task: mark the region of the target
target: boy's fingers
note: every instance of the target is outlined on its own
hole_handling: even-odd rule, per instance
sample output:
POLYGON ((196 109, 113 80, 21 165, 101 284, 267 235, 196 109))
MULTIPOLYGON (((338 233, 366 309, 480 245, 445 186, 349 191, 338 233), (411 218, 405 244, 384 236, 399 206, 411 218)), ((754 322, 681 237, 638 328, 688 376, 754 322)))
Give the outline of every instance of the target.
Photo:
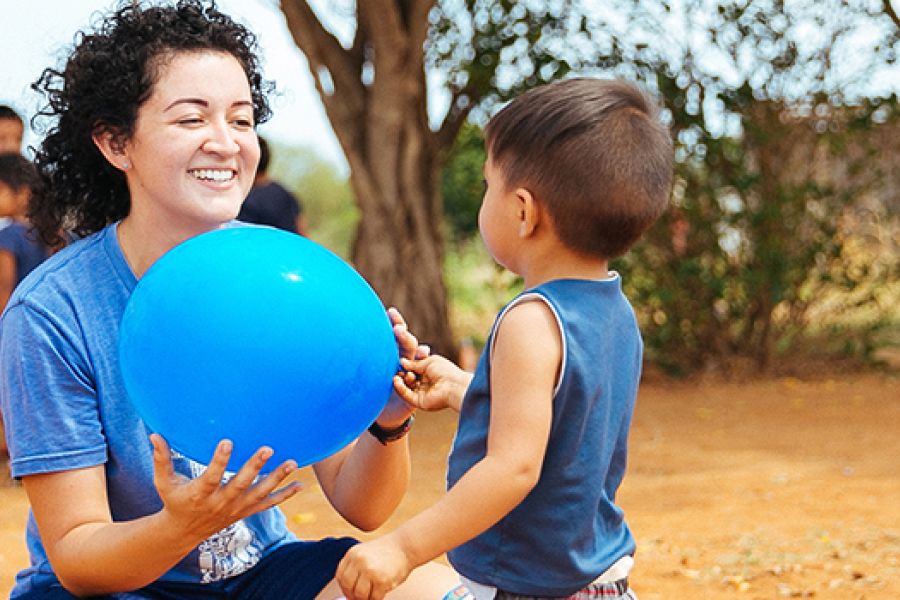
POLYGON ((395 391, 404 401, 408 401, 408 397, 411 392, 410 391, 405 384, 402 377, 399 375, 395 375, 393 379, 393 386, 395 391))
POLYGON ((414 359, 403 357, 399 360, 401 365, 405 371, 415 373, 419 375, 423 374, 427 365, 425 357, 414 359))

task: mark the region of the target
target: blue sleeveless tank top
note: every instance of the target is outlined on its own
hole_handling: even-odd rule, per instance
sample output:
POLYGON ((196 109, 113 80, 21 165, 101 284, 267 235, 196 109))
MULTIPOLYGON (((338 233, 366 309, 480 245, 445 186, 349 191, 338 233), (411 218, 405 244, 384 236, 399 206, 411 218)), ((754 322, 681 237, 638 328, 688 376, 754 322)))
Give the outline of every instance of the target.
POLYGON ((607 280, 553 280, 518 295, 498 315, 463 402, 457 432, 449 460, 448 488, 452 487, 466 471, 485 456, 490 412, 490 351, 496 327, 510 306, 532 297, 546 302, 558 318, 563 342, 563 363, 553 403, 553 416, 548 446, 537 485, 513 511, 484 533, 448 553, 451 564, 466 578, 513 593, 536 596, 569 596, 584 587, 623 556, 634 553, 635 542, 614 499, 626 468, 626 446, 640 375, 643 346, 632 307, 623 294, 618 274, 607 280))

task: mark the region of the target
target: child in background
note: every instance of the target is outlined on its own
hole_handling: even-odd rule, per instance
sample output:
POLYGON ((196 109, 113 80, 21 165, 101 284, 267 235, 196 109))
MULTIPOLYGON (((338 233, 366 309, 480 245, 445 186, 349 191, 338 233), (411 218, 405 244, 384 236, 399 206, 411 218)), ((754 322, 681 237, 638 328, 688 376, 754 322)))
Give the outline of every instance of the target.
POLYGON ((627 583, 636 543, 614 498, 625 472, 627 440, 641 371, 642 343, 633 310, 622 292, 621 276, 608 270, 608 261, 625 253, 666 208, 670 195, 673 151, 669 132, 658 120, 654 103, 634 85, 616 80, 572 79, 530 90, 499 112, 486 127, 485 194, 479 215, 479 228, 488 250, 498 262, 524 278, 525 291, 510 302, 497 317, 473 376, 437 354, 422 360, 402 360, 404 368, 419 375, 418 387, 407 387, 399 376, 394 385, 407 403, 427 411, 450 407, 460 412, 458 429, 449 460, 448 491, 437 503, 387 535, 351 548, 338 567, 338 580, 348 600, 381 599, 416 566, 445 553, 477 600, 529 598, 635 598, 627 583))
MULTIPOLYGON (((37 176, 33 164, 17 153, 8 152, 0 155, 0 214, 6 222, 0 228, 0 313, 4 309, 15 286, 35 267, 48 257, 50 252, 34 233, 25 216, 30 195, 37 176)), ((0 461, 2 468, 0 475, 0 484, 12 485, 16 482, 9 474, 8 460, 9 458, 2 418, 0 418, 0 461)))
POLYGON ((0 154, 0 214, 10 219, 9 223, 0 230, 0 313, 4 309, 15 286, 30 272, 50 255, 50 249, 44 244, 33 230, 26 216, 28 204, 37 175, 32 163, 17 153, 0 154))

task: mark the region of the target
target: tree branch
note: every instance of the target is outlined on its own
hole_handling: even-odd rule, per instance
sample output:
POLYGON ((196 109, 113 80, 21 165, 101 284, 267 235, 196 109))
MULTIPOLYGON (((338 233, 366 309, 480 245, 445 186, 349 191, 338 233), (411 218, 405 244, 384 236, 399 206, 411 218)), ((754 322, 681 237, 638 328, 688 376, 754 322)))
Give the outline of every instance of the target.
POLYGON ((885 12, 891 19, 897 28, 900 29, 900 17, 893 7, 890 0, 883 0, 883 4, 885 12))
POLYGON ((472 110, 481 101, 481 94, 472 86, 465 86, 464 88, 454 91, 451 98, 450 107, 438 130, 433 134, 433 142, 437 151, 442 153, 450 148, 454 142, 460 129, 472 110), (469 101, 464 108, 459 108, 457 102, 461 96, 468 96, 469 101))
POLYGON ((295 44, 305 55, 318 92, 337 136, 347 154, 364 148, 365 129, 364 125, 366 96, 366 91, 360 79, 362 64, 362 50, 356 43, 350 50, 345 49, 335 37, 326 30, 306 1, 300 0, 281 0, 280 5, 295 44), (334 90, 325 90, 322 79, 322 69, 327 71, 334 85, 334 90), (340 96, 340 101, 335 101, 334 96, 340 96))

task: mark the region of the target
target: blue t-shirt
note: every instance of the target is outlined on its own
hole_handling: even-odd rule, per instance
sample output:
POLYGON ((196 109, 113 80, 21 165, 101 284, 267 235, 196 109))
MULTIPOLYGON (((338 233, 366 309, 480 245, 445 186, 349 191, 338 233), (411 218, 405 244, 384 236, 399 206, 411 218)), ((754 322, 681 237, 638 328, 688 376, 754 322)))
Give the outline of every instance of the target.
POLYGON ((240 210, 238 220, 249 223, 271 226, 297 234, 297 219, 303 210, 296 197, 277 182, 272 181, 262 185, 254 185, 251 189, 240 210))
POLYGON ((609 280, 554 280, 527 291, 512 301, 497 318, 463 402, 457 432, 449 460, 448 487, 452 487, 472 466, 485 457, 490 416, 491 345, 497 325, 512 305, 530 298, 546 302, 556 316, 563 342, 563 363, 554 397, 550 435, 538 483, 518 506, 483 534, 449 552, 450 563, 467 579, 520 595, 562 597, 576 593, 624 556, 634 554, 635 544, 620 508, 615 505, 615 494, 625 473, 627 440, 639 382, 643 347, 633 310, 621 290, 621 281, 617 274, 609 280))
MULTIPOLYGON (((110 509, 115 522, 129 520, 157 512, 163 507, 153 484, 152 448, 148 438, 149 432, 127 398, 119 368, 117 346, 119 323, 127 302, 137 282, 120 249, 114 224, 65 248, 35 269, 16 289, 0 321, 0 397, 11 459, 11 471, 15 477, 104 465, 110 509)), ((275 508, 234 523, 206 540, 160 579, 167 581, 212 582, 239 574, 256 564, 262 556, 296 537, 286 528, 283 512, 275 508)), ((30 513, 26 533, 31 565, 18 574, 11 598, 56 580, 33 517, 30 513)), ((175 470, 189 477, 196 477, 205 467, 182 456, 175 455, 175 470)), ((116 598, 133 598, 133 594, 117 594, 116 598)))
POLYGON ((22 281, 31 271, 48 257, 50 253, 48 248, 39 239, 36 232, 27 224, 16 221, 12 221, 0 230, 0 250, 8 251, 14 255, 16 264, 16 284, 22 281))

